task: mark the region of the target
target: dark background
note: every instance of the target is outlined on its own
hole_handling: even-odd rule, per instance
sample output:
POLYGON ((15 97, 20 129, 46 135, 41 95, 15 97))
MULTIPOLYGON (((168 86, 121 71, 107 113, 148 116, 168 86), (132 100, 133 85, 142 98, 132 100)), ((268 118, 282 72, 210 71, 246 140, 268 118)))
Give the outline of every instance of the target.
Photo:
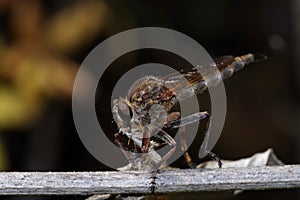
MULTIPOLYGON (((86 55, 99 43, 109 37, 122 31, 134 28, 148 26, 163 27, 179 31, 191 37, 201 44, 213 58, 225 55, 241 55, 251 52, 265 54, 269 59, 247 67, 225 82, 227 97, 227 115, 224 130, 214 150, 221 158, 235 160, 272 148, 280 159, 287 164, 298 164, 300 157, 299 151, 300 89, 300 60, 298 55, 300 48, 300 4, 296 0, 250 1, 174 1, 166 0, 140 1, 113 1, 27 0, 23 1, 13 0, 1 0, 0 5, 0 148, 0 170, 13 171, 64 171, 109 170, 89 154, 79 139, 72 119, 71 100, 72 84, 77 70, 86 55)), ((112 136, 118 129, 112 122, 110 109, 100 106, 109 100, 112 86, 125 71, 139 64, 156 61, 178 67, 183 62, 178 58, 165 52, 153 51, 138 51, 124 55, 114 62, 101 83, 104 89, 99 89, 97 96, 98 103, 96 106, 99 112, 107 116, 101 124, 108 124, 106 128, 112 136)), ((277 191, 250 191, 238 195, 233 199, 284 199, 300 199, 299 190, 279 190, 277 191)), ((196 140, 189 151, 196 162, 201 162, 197 158, 197 150, 200 144, 196 140)), ((204 101, 200 108, 209 110, 209 99, 207 93, 198 98, 204 101)), ((183 159, 179 159, 174 166, 184 167, 183 159)), ((4 199, 13 199, 17 197, 8 197, 4 199)), ((46 197, 53 200, 57 197, 46 197)))

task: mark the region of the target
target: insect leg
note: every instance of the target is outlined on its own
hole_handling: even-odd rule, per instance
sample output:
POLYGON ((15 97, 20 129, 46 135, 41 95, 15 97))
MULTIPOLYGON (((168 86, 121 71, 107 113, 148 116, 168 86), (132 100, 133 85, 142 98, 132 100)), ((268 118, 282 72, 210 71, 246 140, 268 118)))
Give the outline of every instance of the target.
POLYGON ((143 153, 147 153, 149 148, 150 136, 151 136, 150 132, 148 128, 145 128, 144 130, 142 142, 142 151, 143 153))
POLYGON ((184 151, 184 156, 189 167, 192 168, 196 168, 196 166, 194 162, 192 160, 188 152, 188 148, 185 136, 186 132, 185 126, 183 126, 180 130, 179 128, 180 133, 181 145, 181 149, 183 153, 184 151))
MULTIPOLYGON (((193 163, 191 158, 188 152, 188 148, 185 136, 186 132, 185 126, 181 126, 183 127, 180 129, 179 129, 181 140, 181 149, 184 154, 184 156, 187 162, 189 167, 191 168, 195 168, 195 164, 193 163)), ((173 127, 178 125, 179 123, 180 125, 180 116, 181 118, 180 112, 173 112, 169 114, 167 118, 167 127, 173 127)), ((196 120, 197 121, 199 121, 198 117, 196 120)))
POLYGON ((154 194, 155 192, 156 186, 157 172, 158 174, 159 170, 154 170, 156 171, 152 171, 151 176, 150 190, 151 194, 154 194))
POLYGON ((157 170, 158 169, 172 156, 176 149, 176 141, 167 133, 163 130, 161 130, 156 136, 165 142, 169 145, 171 146, 171 150, 163 156, 161 160, 160 161, 156 166, 157 170))
POLYGON ((164 141, 166 143, 171 146, 171 150, 163 156, 161 160, 156 164, 155 170, 152 171, 151 178, 152 179, 151 182, 150 190, 153 195, 155 192, 156 184, 155 180, 157 179, 157 173, 159 172, 159 168, 163 165, 164 165, 167 160, 172 156, 176 149, 176 143, 175 141, 169 134, 162 130, 160 130, 160 131, 157 135, 157 137, 164 141))
POLYGON ((223 167, 222 166, 222 163, 220 157, 214 153, 208 150, 207 151, 207 146, 209 139, 211 123, 212 118, 210 117, 209 113, 207 113, 208 121, 207 120, 206 126, 204 132, 204 139, 201 145, 200 150, 199 152, 203 152, 203 154, 207 154, 210 158, 218 163, 219 168, 223 167))
POLYGON ((116 143, 120 148, 122 152, 129 162, 132 162, 134 158, 132 156, 126 149, 122 142, 120 142, 119 138, 121 135, 119 131, 118 133, 117 133, 113 136, 115 136, 115 141, 116 143))
POLYGON ((208 155, 211 159, 216 161, 218 164, 220 169, 222 167, 222 163, 220 159, 217 155, 212 152, 207 150, 207 146, 209 139, 210 132, 211 120, 210 114, 206 111, 203 112, 198 112, 191 115, 185 117, 180 120, 180 123, 178 119, 178 121, 174 121, 174 125, 171 127, 176 128, 183 127, 183 126, 201 121, 203 119, 208 118, 204 132, 204 139, 200 148, 200 152, 204 152, 203 153, 208 155))
POLYGON ((171 127, 176 128, 182 127, 193 123, 195 123, 201 121, 202 119, 209 118, 209 113, 206 111, 202 112, 198 112, 191 115, 185 117, 181 119, 179 119, 173 122, 174 125, 171 127))

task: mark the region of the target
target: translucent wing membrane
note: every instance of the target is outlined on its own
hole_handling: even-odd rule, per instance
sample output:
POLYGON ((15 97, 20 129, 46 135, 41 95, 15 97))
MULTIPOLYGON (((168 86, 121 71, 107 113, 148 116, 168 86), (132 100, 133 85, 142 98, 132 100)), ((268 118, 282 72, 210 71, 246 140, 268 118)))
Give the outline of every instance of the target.
POLYGON ((215 86, 222 80, 230 77, 237 71, 241 69, 246 65, 257 61, 258 60, 265 59, 265 57, 252 54, 247 54, 239 57, 227 56, 223 56, 215 59, 213 63, 208 66, 197 66, 190 71, 170 75, 163 77, 164 80, 167 87, 176 92, 177 98, 182 99, 188 98, 197 93, 201 93, 205 91, 208 87, 215 86))

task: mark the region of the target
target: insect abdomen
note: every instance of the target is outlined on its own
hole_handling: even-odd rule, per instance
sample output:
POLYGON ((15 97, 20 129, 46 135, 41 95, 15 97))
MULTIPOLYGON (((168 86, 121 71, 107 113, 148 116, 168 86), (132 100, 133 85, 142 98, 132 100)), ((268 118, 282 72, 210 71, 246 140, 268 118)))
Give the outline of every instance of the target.
MULTIPOLYGON (((219 59, 223 58, 226 58, 226 60, 224 59, 224 62, 216 62, 215 65, 218 69, 219 73, 213 71, 209 72, 202 76, 202 80, 197 83, 193 85, 193 87, 196 93, 203 93, 208 87, 215 86, 223 80, 228 78, 232 76, 235 72, 241 69, 246 65, 254 62, 256 57, 252 54, 246 54, 246 55, 235 57, 228 56, 219 58, 219 59)), ((201 67, 198 66, 198 69, 201 73, 201 67)))

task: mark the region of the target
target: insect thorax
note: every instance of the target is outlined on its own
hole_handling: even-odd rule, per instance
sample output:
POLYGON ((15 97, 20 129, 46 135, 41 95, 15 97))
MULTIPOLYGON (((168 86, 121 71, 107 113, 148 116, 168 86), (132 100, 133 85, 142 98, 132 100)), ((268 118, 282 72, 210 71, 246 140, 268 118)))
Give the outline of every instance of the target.
POLYGON ((176 98, 174 92, 165 86, 164 81, 158 78, 150 76, 147 76, 140 79, 133 84, 129 89, 127 98, 132 106, 140 124, 140 125, 144 126, 150 124, 151 120, 150 121, 149 111, 152 106, 156 104, 163 106, 167 113, 176 102, 176 98))

